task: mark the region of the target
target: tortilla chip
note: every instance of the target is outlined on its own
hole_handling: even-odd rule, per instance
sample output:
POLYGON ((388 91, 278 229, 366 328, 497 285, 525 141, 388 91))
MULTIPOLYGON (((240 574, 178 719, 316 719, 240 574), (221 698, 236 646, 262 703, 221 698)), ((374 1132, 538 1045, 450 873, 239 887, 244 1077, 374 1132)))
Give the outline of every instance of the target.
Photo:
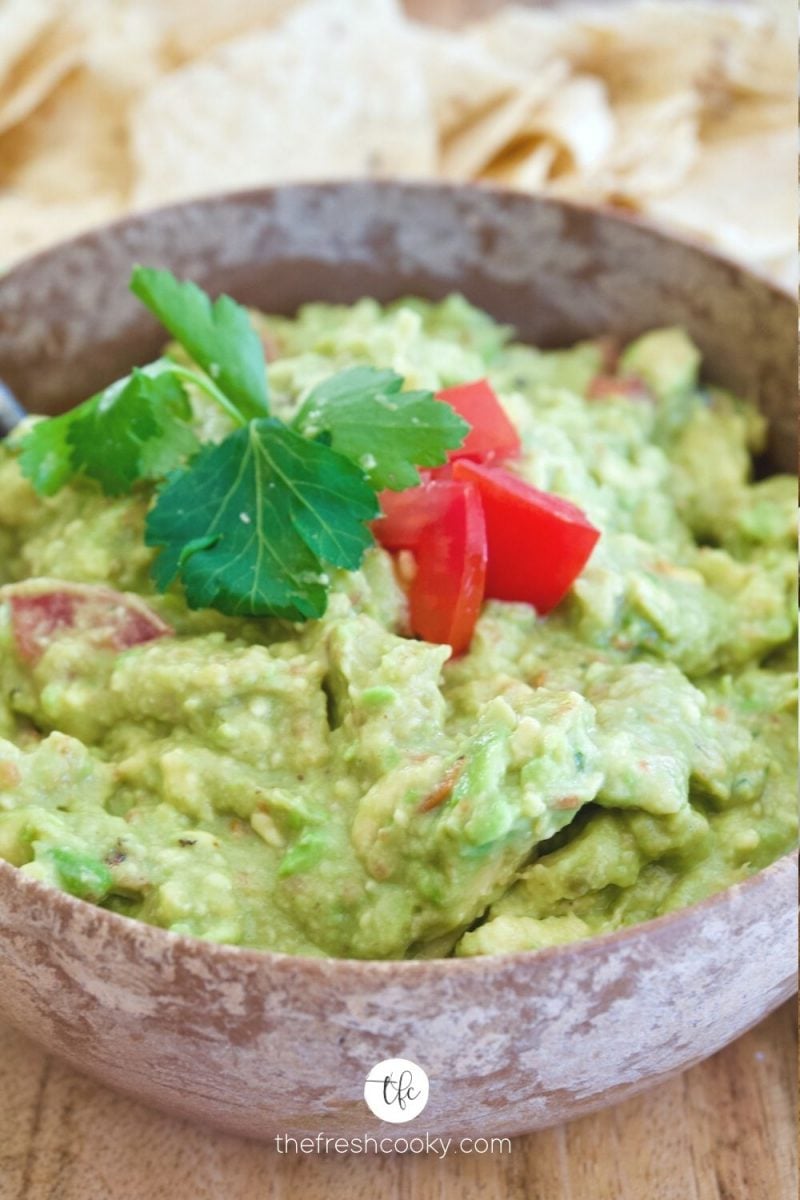
POLYGON ((557 143, 566 154, 571 168, 582 172, 594 170, 605 161, 614 143, 616 134, 616 121, 609 105, 605 85, 601 80, 585 75, 575 75, 553 93, 537 111, 530 125, 528 132, 546 137, 557 143))
POLYGON ((705 132, 702 152, 679 187, 652 200, 646 207, 649 215, 712 243, 728 254, 750 261, 781 259, 796 251, 797 234, 796 167, 796 131, 784 123, 767 125, 766 121, 775 119, 774 106, 755 105, 747 120, 740 114, 726 117, 705 132), (742 134, 742 126, 750 123, 749 131, 742 134), (764 124, 758 128, 759 113, 764 124))
POLYGON ((796 90, 797 74, 797 50, 795 33, 788 21, 796 22, 797 16, 796 4, 782 1, 783 14, 775 5, 775 20, 762 19, 755 27, 742 30, 741 36, 729 38, 725 50, 724 73, 726 81, 733 89, 756 96, 782 97, 791 94, 796 90))
POLYGON ((43 29, 27 52, 17 59, 0 84, 0 134, 26 119, 57 86, 66 75, 81 62, 82 49, 77 29, 67 20, 55 20, 43 29))
POLYGON ((513 143, 487 167, 480 178, 506 187, 527 191, 539 191, 544 188, 552 174, 556 171, 559 158, 563 152, 556 143, 533 136, 527 136, 513 143))
POLYGON ((615 139, 604 161, 593 171, 571 171, 556 180, 552 188, 557 195, 588 202, 601 200, 637 210, 648 200, 671 190, 680 184, 698 157, 700 144, 699 133, 698 100, 691 92, 648 102, 617 105, 613 111, 616 128, 615 139))
POLYGON ((383 1, 312 0, 274 31, 254 34, 229 42, 202 60, 166 76, 138 105, 132 116, 132 138, 137 174, 134 202, 141 206, 222 190, 280 181, 363 176, 416 176, 433 174, 436 164, 435 128, 425 81, 413 41, 391 5, 383 1))
POLYGON ((572 10, 558 12, 515 6, 506 6, 484 21, 472 27, 474 34, 496 59, 523 72, 529 77, 548 63, 555 60, 566 60, 579 68, 591 50, 594 34, 578 25, 572 10))
POLYGON ((27 121, 0 137, 0 185, 22 191, 37 201, 67 204, 105 195, 126 198, 130 184, 130 166, 127 141, 127 98, 82 67, 67 77, 27 121))
POLYGON ((475 36, 418 26, 415 30, 440 138, 446 138, 524 86, 526 79, 525 73, 502 62, 490 53, 475 36))
POLYGON ((6 75, 22 56, 28 53, 49 25, 57 18, 61 6, 57 0, 4 0, 0 6, 0 84, 4 83, 6 75))
POLYGON ((166 44, 165 11, 168 6, 167 0, 98 0, 71 0, 70 8, 73 22, 80 30, 82 49, 81 61, 89 73, 101 80, 112 90, 120 92, 135 92, 151 85, 168 67, 166 44))
POLYGON ((529 131, 535 115, 553 90, 563 83, 568 74, 568 65, 561 61, 552 61, 540 70, 537 76, 511 95, 456 131, 443 145, 441 159, 441 173, 446 178, 455 180, 476 178, 507 146, 529 131))
MULTIPOLYGON (((604 80, 614 101, 631 103, 653 100, 693 88, 708 92, 729 81, 759 90, 769 88, 769 75, 776 90, 784 89, 794 70, 794 41, 775 33, 776 20, 760 7, 745 3, 720 3, 716 0, 641 0, 637 3, 600 4, 571 6, 552 11, 507 7, 475 28, 486 47, 501 60, 531 72, 554 57, 566 58, 577 71, 594 74, 604 80)), ((772 0, 775 8, 790 6, 790 0, 772 0)))
POLYGON ((615 121, 608 104, 602 82, 591 77, 574 76, 557 89, 535 112, 522 133, 488 164, 481 174, 481 178, 522 190, 539 191, 555 178, 563 176, 584 178, 587 172, 596 171, 607 158, 615 137, 615 121))
POLYGON ((633 5, 607 5, 577 10, 574 18, 578 27, 586 36, 589 50, 583 59, 584 69, 599 75, 606 81, 612 100, 629 103, 644 103, 691 90, 711 91, 724 82, 726 55, 731 40, 746 36, 759 19, 751 6, 695 0, 643 0, 633 5))
POLYGON ((166 51, 172 58, 173 63, 184 63, 206 53, 223 42, 257 30, 273 27, 294 8, 298 7, 299 0, 160 0, 158 7, 164 30, 166 51))
POLYGON ((674 187, 682 180, 696 161, 700 152, 698 102, 693 92, 678 93, 650 102, 619 105, 615 109, 618 137, 607 165, 613 189, 634 201, 646 196, 655 195, 674 187))

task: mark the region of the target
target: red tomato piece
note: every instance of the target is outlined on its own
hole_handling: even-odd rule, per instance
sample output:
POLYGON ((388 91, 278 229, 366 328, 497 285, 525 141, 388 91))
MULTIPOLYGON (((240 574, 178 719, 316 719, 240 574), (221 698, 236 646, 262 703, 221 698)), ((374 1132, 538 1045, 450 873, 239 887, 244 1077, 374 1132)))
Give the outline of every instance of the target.
POLYGON ((410 619, 412 631, 428 642, 451 645, 454 655, 464 652, 469 646, 484 597, 487 563, 487 544, 486 527, 478 490, 471 485, 449 481, 433 481, 424 487, 435 494, 436 519, 428 524, 416 547, 416 571, 409 590, 410 619))
POLYGON ((448 458, 452 461, 464 458, 476 461, 494 461, 519 454, 521 446, 519 435, 489 383, 485 379, 439 391, 437 399, 449 404, 471 427, 462 446, 449 452, 448 458))
POLYGON ((635 376, 598 375, 590 384, 587 391, 587 399, 603 399, 616 396, 638 401, 649 402, 653 400, 653 396, 643 381, 635 376))
POLYGON ((86 636, 91 646, 119 651, 172 634, 173 630, 138 596, 121 593, 103 586, 74 584, 55 580, 40 580, 11 585, 0 589, 0 599, 9 601, 12 633, 20 658, 30 663, 36 663, 51 642, 67 633, 76 632, 86 636))
POLYGON ((425 481, 436 480, 452 480, 453 476, 452 471, 452 463, 449 462, 438 467, 428 468, 419 472, 425 481))
MULTIPOLYGON (((441 518, 452 499, 453 489, 447 486, 448 481, 437 477, 431 481, 432 472, 422 472, 423 481, 421 485, 401 492, 387 490, 380 493, 379 500, 383 515, 372 523, 373 533, 380 544, 389 551, 416 550, 428 526, 441 518)), ((460 491, 464 485, 458 484, 456 490, 460 491)))
POLYGON ((585 565, 599 537, 599 532, 580 509, 565 499, 539 491, 506 471, 462 460, 453 465, 454 478, 475 484, 479 490, 486 521, 488 552, 486 596, 502 600, 529 602, 541 613, 546 613, 562 599, 585 565))

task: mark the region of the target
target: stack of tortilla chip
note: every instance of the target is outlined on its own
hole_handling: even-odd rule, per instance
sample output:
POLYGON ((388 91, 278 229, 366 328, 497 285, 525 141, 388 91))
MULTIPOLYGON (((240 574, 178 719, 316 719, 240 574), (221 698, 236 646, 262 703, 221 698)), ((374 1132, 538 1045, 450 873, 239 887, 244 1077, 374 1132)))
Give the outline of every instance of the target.
POLYGON ((396 0, 31 0, 0 0, 0 265, 118 214, 216 191, 287 181, 373 176, 474 181, 623 207, 702 240, 792 285, 796 259, 796 59, 790 0, 733 4, 715 0, 646 0, 546 8, 511 6, 455 32, 409 20, 396 0))

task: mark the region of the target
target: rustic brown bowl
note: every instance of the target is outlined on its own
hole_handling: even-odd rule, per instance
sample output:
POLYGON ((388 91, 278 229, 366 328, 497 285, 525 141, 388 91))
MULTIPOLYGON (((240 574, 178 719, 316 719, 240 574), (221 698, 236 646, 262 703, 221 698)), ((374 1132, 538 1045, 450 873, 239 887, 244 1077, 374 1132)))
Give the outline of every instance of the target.
MULTIPOLYGON (((468 960, 365 962, 295 958, 203 943, 131 921, 56 892, 0 863, 0 1013, 81 1071, 150 1104, 256 1138, 281 1133, 409 1135, 425 1131, 457 1135, 515 1133, 559 1122, 629 1096, 716 1051, 776 1007, 795 987, 794 865, 789 855, 751 879, 690 908, 614 934, 541 952, 468 960), (432 1081, 428 1107, 412 1126, 381 1124, 364 1106, 363 1082, 376 1062, 400 1055, 423 1065, 432 1081)), ((773 463, 794 466, 795 312, 789 298, 736 266, 617 217, 541 200, 469 188, 360 184, 279 188, 187 204, 132 219, 49 251, 0 279, 0 374, 32 408, 55 412, 157 352, 162 335, 125 291, 131 264, 160 264, 265 309, 291 311, 304 300, 389 299, 409 292, 437 298, 456 288, 538 344, 557 345, 608 330, 627 336, 654 325, 682 322, 702 347, 710 377, 760 401, 771 420, 773 463)))

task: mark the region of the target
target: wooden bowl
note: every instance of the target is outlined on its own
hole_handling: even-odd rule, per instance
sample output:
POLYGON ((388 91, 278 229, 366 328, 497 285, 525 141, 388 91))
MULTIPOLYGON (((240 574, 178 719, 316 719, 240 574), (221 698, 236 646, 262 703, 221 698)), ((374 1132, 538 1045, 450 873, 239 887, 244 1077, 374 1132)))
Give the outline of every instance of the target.
MULTIPOLYGON (((748 880, 692 907, 616 933, 545 951, 477 959, 395 962, 320 960, 248 951, 174 935, 106 912, 37 883, 0 863, 0 1014, 73 1066, 147 1103, 239 1133, 263 1138, 277 1133, 494 1135, 526 1131, 572 1118, 652 1085, 723 1047, 785 999, 795 986, 795 869, 790 855, 748 880), (423 1066, 430 1078, 429 1105, 411 1126, 381 1123, 363 1103, 364 1082, 375 1063, 404 1056, 423 1066)), ((651 326, 682 322, 701 346, 710 377, 760 401, 772 423, 772 462, 791 470, 794 456, 795 312, 789 297, 730 263, 615 216, 543 200, 470 188, 361 183, 279 188, 190 203, 134 218, 56 248, 24 264, 0 280, 0 374, 30 407, 55 412, 156 353, 163 336, 125 290, 132 263, 159 264, 262 308, 290 312, 302 301, 463 293, 539 345, 557 345, 609 330, 627 337, 651 326)))

